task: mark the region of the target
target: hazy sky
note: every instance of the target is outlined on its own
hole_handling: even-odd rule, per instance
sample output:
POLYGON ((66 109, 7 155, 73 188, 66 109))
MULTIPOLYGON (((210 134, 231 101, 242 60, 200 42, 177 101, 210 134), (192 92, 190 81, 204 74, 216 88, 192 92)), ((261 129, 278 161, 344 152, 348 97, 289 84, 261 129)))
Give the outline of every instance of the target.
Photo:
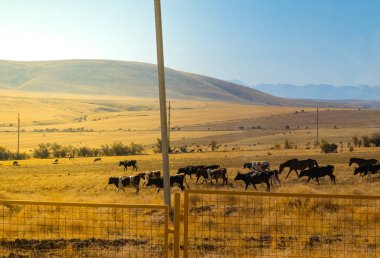
MULTIPOLYGON (((161 0, 163 17, 165 64, 168 67, 224 79, 238 79, 251 84, 262 83, 293 83, 300 84, 315 83, 380 85, 380 1, 375 0, 168 0, 161 0)), ((154 0, 0 0, 0 59, 15 60, 49 60, 86 58, 95 59, 112 59, 156 63, 154 12, 154 0)))

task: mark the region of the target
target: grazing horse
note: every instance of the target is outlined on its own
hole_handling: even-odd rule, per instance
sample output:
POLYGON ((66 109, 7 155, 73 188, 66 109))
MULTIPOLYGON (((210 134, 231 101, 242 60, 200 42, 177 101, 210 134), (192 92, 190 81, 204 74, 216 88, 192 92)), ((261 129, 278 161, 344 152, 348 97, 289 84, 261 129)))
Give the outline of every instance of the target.
POLYGON ((19 166, 19 165, 18 161, 14 161, 13 164, 13 166, 19 166))
POLYGON ((94 162, 98 162, 99 161, 100 163, 101 159, 102 158, 97 157, 99 158, 96 158, 92 161, 94 162))
POLYGON ((296 170, 303 170, 307 168, 312 169, 310 168, 317 167, 318 167, 318 164, 316 160, 312 159, 299 160, 297 159, 291 159, 279 165, 279 174, 281 174, 285 167, 289 167, 289 171, 286 177, 287 179, 289 175, 294 169, 298 177, 298 171, 296 170))
POLYGON ((133 171, 133 169, 137 171, 138 167, 137 165, 137 161, 135 160, 129 160, 131 161, 126 160, 125 161, 121 161, 119 162, 119 166, 124 166, 124 171, 127 170, 127 167, 133 167, 132 169, 133 171))
POLYGON ((354 158, 350 158, 349 162, 349 166, 350 166, 355 163, 356 164, 359 166, 368 165, 374 165, 379 164, 379 161, 376 159, 368 159, 358 158, 352 157, 354 158))

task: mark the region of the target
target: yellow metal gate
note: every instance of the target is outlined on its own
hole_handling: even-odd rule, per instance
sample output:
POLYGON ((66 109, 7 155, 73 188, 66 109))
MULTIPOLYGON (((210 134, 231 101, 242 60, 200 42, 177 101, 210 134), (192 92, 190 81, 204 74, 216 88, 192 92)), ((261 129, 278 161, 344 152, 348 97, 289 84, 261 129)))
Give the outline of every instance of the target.
POLYGON ((184 201, 184 241, 183 245, 184 257, 345 257, 380 257, 380 196, 326 195, 277 193, 190 190, 185 192, 184 201))
POLYGON ((0 256, 5 257, 138 257, 168 257, 168 220, 169 214, 168 207, 163 205, 130 205, 42 202, 14 201, 0 200, 0 256))

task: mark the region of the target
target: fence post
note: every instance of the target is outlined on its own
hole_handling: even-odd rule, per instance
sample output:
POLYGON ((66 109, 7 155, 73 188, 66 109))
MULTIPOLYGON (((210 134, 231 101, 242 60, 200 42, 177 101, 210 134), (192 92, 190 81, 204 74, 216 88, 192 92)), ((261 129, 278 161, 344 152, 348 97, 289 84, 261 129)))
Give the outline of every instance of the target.
POLYGON ((181 208, 180 193, 175 193, 175 197, 174 201, 175 201, 174 220, 174 256, 175 258, 179 258, 180 248, 180 230, 181 208))
POLYGON ((186 258, 188 257, 188 215, 188 190, 186 190, 184 196, 184 232, 183 249, 183 257, 186 258))

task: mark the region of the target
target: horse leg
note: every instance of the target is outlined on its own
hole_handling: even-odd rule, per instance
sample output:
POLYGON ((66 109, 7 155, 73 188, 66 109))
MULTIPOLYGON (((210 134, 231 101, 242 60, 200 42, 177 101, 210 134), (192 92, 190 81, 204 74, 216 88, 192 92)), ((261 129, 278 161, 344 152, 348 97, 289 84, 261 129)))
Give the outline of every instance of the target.
POLYGON ((298 178, 299 174, 296 168, 295 171, 298 178))
POLYGON ((270 192, 270 185, 268 181, 266 183, 267 187, 266 191, 270 192))
POLYGON ((289 170, 288 175, 287 173, 286 179, 287 179, 292 170, 293 169, 289 170))
POLYGON ((307 185, 311 179, 311 177, 309 177, 306 183, 307 185))
POLYGON ((281 187, 281 181, 279 179, 278 174, 275 174, 275 178, 281 187))
POLYGON ((257 189, 254 183, 253 185, 254 188, 257 192, 257 189))
POLYGON ((245 190, 247 190, 249 183, 246 183, 245 190))
POLYGON ((319 186, 320 184, 319 177, 316 177, 316 179, 318 183, 319 186))
POLYGON ((157 188, 156 191, 156 196, 158 194, 161 189, 162 188, 157 188))

